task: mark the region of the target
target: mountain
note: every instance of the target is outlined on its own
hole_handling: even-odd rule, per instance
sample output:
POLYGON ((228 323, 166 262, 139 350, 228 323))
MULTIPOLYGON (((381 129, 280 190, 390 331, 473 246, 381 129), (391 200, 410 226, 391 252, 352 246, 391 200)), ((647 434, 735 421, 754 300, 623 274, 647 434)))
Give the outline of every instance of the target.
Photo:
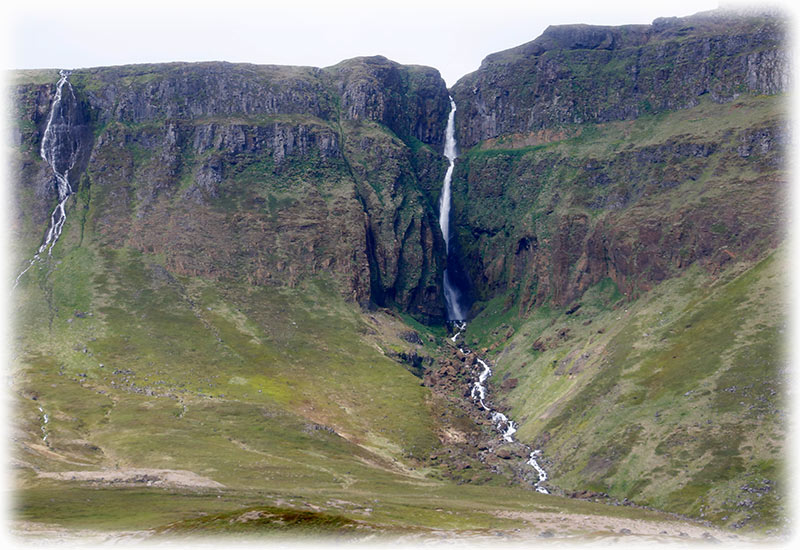
POLYGON ((16 272, 13 351, 14 443, 18 519, 73 528, 193 533, 215 531, 324 534, 470 532, 539 533, 541 522, 566 513, 575 532, 608 531, 602 522, 658 533, 679 513, 694 537, 714 528, 771 534, 785 522, 786 332, 785 227, 788 61, 782 16, 719 11, 657 20, 650 26, 552 26, 534 41, 490 56, 449 90, 435 69, 364 56, 324 68, 212 63, 170 63, 55 71, 15 71, 10 78, 12 227, 16 272), (443 155, 451 95, 457 106, 449 258, 439 229, 438 198, 448 164, 443 155), (446 325, 442 281, 446 266, 473 302, 467 327, 446 325), (473 395, 483 359, 491 366, 489 411, 473 395), (535 448, 545 469, 550 496, 534 492, 542 480, 527 460, 535 448), (497 411, 515 420, 516 440, 497 433, 497 411))
POLYGON ((685 18, 658 19, 650 26, 603 27, 553 26, 532 42, 488 57, 477 71, 460 79, 452 89, 459 111, 458 132, 463 148, 454 177, 454 224, 478 301, 473 309, 472 345, 495 348, 498 375, 518 381, 504 401, 520 424, 520 438, 537 441, 549 460, 553 483, 570 492, 591 491, 734 525, 769 521, 781 503, 775 480, 782 478, 781 443, 785 436, 783 388, 787 366, 782 344, 786 326, 785 232, 789 127, 784 95, 789 83, 784 23, 774 17, 711 12, 685 18))
MULTIPOLYGON (((333 274, 343 294, 363 303, 395 304, 424 318, 442 316, 438 288, 442 242, 437 232, 434 202, 441 169, 439 156, 449 104, 444 84, 435 69, 402 66, 379 57, 354 59, 325 70, 297 67, 255 66, 214 63, 104 68, 76 71, 70 77, 76 93, 76 115, 92 132, 80 141, 79 160, 72 172, 97 214, 88 220, 104 244, 112 247, 129 246, 139 251, 164 255, 167 268, 176 274, 245 280, 255 284, 293 285, 306 276, 333 274)), ((36 157, 53 90, 49 83, 20 85, 16 92, 22 114, 14 142, 29 153, 20 166, 24 207, 15 215, 21 233, 32 236, 43 223, 54 194, 46 171, 36 157)))

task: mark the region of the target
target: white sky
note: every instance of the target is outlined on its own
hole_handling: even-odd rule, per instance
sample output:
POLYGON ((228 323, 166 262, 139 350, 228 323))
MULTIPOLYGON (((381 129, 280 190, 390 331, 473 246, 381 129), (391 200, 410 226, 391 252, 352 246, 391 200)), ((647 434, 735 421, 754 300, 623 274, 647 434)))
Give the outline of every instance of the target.
POLYGON ((237 0, 219 0, 210 6, 198 2, 141 0, 137 2, 46 0, 12 0, 7 7, 3 68, 70 68, 152 62, 220 60, 238 62, 328 66, 355 56, 380 54, 399 62, 428 65, 438 68, 449 85, 478 67, 485 55, 530 41, 551 24, 584 23, 613 25, 650 22, 658 16, 686 15, 718 7, 718 0, 569 0, 565 1, 519 0, 412 0, 387 2, 356 0, 291 0, 252 2, 237 0))

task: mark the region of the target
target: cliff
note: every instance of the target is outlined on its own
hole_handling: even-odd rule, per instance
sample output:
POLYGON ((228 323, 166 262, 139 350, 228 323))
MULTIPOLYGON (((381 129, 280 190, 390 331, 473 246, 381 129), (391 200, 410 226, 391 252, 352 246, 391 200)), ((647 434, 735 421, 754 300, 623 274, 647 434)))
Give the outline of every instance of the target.
MULTIPOLYGON (((440 152, 449 105, 445 86, 436 69, 402 66, 381 57, 349 60, 327 69, 211 63, 131 66, 78 70, 69 77, 75 91, 75 110, 82 126, 91 130, 82 144, 81 160, 71 172, 83 207, 84 225, 103 245, 117 248, 127 246, 163 257, 167 268, 175 274, 245 280, 256 284, 295 285, 309 275, 331 274, 345 295, 364 304, 393 305, 425 318, 441 317, 440 281, 444 254, 434 204, 441 168, 440 152)), ((18 188, 19 206, 15 213, 19 242, 26 242, 43 227, 55 195, 48 170, 37 154, 54 85, 33 82, 41 73, 15 87, 18 188)))
POLYGON ((477 71, 460 79, 453 87, 453 96, 459 106, 458 141, 465 150, 483 140, 510 133, 529 132, 584 123, 634 119, 639 116, 696 106, 705 95, 717 102, 728 102, 741 94, 772 94, 785 91, 789 85, 786 23, 782 18, 768 15, 742 15, 721 9, 688 17, 656 19, 652 25, 633 25, 614 27, 579 25, 551 26, 538 38, 526 44, 487 56, 477 71))
POLYGON ((782 239, 782 195, 786 183, 785 155, 788 133, 781 94, 789 85, 784 23, 774 16, 739 16, 717 11, 690 17, 657 20, 650 26, 598 27, 579 25, 552 27, 531 43, 487 57, 479 70, 459 80, 452 92, 458 104, 457 126, 462 150, 454 180, 454 219, 478 298, 487 300, 505 291, 517 292, 521 312, 550 301, 563 306, 579 298, 588 287, 610 277, 629 298, 699 262, 712 272, 735 257, 756 258, 782 239))

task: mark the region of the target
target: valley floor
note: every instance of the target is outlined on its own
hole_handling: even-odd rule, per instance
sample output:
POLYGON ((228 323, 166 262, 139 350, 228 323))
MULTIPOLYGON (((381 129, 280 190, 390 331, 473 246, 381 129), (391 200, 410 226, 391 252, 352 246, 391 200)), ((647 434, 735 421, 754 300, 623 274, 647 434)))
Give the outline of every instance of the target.
MULTIPOLYGON (((736 439, 707 453, 702 440, 653 433, 653 445, 669 439, 681 454, 664 454, 658 446, 652 458, 678 471, 699 444, 697 480, 732 487, 730 494, 702 493, 699 483, 688 496, 714 495, 692 519, 640 507, 619 505, 637 475, 607 467, 599 477, 557 440, 564 434, 585 434, 586 427, 558 410, 597 402, 590 412, 601 421, 625 426, 648 409, 648 429, 679 431, 699 423, 709 409, 687 398, 695 394, 734 416, 738 402, 728 400, 727 381, 688 386, 664 367, 642 380, 629 374, 648 365, 626 335, 653 325, 654 350, 694 343, 693 324, 709 335, 732 302, 757 331, 781 329, 781 317, 762 305, 782 288, 774 258, 711 282, 700 272, 660 286, 645 298, 628 304, 604 286, 587 293, 579 314, 543 311, 511 326, 513 313, 489 303, 465 333, 465 342, 489 359, 495 372, 489 385, 492 404, 520 423, 519 440, 538 447, 536 425, 559 427, 543 452, 556 495, 539 495, 526 475, 512 465, 520 450, 505 442, 490 421, 470 409, 469 380, 475 369, 453 349, 444 327, 426 327, 390 310, 364 311, 342 300, 325 280, 286 290, 172 277, 154 259, 132 251, 102 252, 83 248, 34 274, 17 292, 20 306, 11 390, 15 400, 12 442, 14 475, 13 530, 21 539, 29 542, 155 540, 214 535, 430 542, 500 540, 523 543, 537 540, 606 542, 626 539, 646 541, 776 541, 782 527, 781 433, 776 411, 751 407, 754 428, 774 429, 773 446, 750 452, 736 439), (748 492, 754 504, 727 522, 700 515, 734 498, 755 459, 770 487, 764 493, 748 492), (609 380, 608 354, 616 353, 619 385, 629 389, 616 397, 609 417, 607 396, 588 394, 597 380, 609 380), (661 427, 670 410, 637 403, 649 391, 669 396, 676 423, 661 427), (591 340, 600 352, 578 368, 573 351, 591 340), (609 492, 604 503, 566 497, 578 487, 594 494, 609 492), (532 398, 550 385, 549 410, 532 398), (744 528, 721 528, 748 516, 754 520, 744 528), (589 487, 578 476, 596 475, 589 487), (763 300, 745 302, 740 296, 760 296, 763 300), (681 309, 691 300, 691 315, 681 309)), ((772 340, 748 358, 768 364, 752 385, 780 388, 772 340)), ((685 513, 654 490, 650 501, 631 498, 637 504, 685 513)), ((653 488, 676 482, 672 473, 653 488)), ((597 434, 589 443, 608 448, 597 434)), ((624 464, 625 454, 604 457, 624 464)), ((694 374, 702 381, 703 364, 694 374)))
MULTIPOLYGON (((293 503, 299 507, 286 508, 287 501, 278 497, 272 501, 285 507, 249 507, 214 516, 201 527, 190 520, 149 529, 127 530, 74 527, 30 521, 15 521, 11 533, 21 542, 38 545, 61 544, 99 544, 141 542, 201 542, 210 534, 252 541, 254 536, 276 538, 289 542, 368 542, 416 544, 473 544, 501 541, 505 544, 529 544, 533 542, 600 544, 615 542, 656 542, 662 544, 684 544, 688 542, 722 542, 746 546, 779 543, 784 539, 739 534, 653 512, 617 509, 607 506, 582 502, 575 503, 559 497, 534 503, 518 501, 511 506, 501 504, 489 496, 481 505, 472 499, 480 498, 474 488, 464 489, 462 503, 451 493, 451 501, 441 500, 432 511, 423 501, 418 509, 407 503, 386 501, 388 507, 402 506, 406 513, 438 512, 441 516, 466 516, 456 521, 462 525, 479 516, 478 527, 447 527, 447 519, 439 527, 415 525, 376 521, 354 502, 341 499, 328 499, 327 504, 317 505, 313 497, 293 503), (291 529, 282 524, 286 514, 307 513, 305 520, 292 523, 291 529)), ((226 494, 222 498, 230 505, 235 496, 226 494)), ((193 493, 192 498, 221 498, 193 493)), ((167 496, 152 494, 154 500, 167 496)), ((94 487, 95 495, 104 490, 94 487)))

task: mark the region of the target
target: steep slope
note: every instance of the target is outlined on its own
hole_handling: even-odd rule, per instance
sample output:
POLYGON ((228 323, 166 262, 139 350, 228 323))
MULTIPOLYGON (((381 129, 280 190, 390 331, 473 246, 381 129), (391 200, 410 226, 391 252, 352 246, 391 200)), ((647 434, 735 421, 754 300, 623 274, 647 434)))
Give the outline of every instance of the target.
MULTIPOLYGON (((13 241, 21 278, 14 294, 14 458, 18 472, 17 517, 74 527, 125 529, 162 527, 161 532, 281 530, 294 521, 313 529, 355 531, 509 533, 528 522, 528 536, 568 514, 573 532, 661 533, 663 515, 561 498, 571 496, 644 505, 733 528, 772 530, 784 522, 785 357, 784 223, 787 64, 784 23, 778 16, 740 16, 720 11, 633 27, 556 26, 531 43, 489 56, 479 70, 454 85, 459 153, 452 182, 455 246, 477 300, 462 338, 492 365, 491 404, 517 421, 519 443, 505 445, 488 413, 472 400, 469 377, 481 370, 475 355, 454 351, 442 325, 444 249, 435 206, 446 164, 441 154, 449 104, 446 86, 433 68, 400 65, 381 57, 356 58, 325 69, 216 63, 144 65, 77 70, 71 74, 62 134, 71 186, 64 232, 51 254, 30 264, 58 198, 51 169, 39 154, 56 91, 57 71, 20 71, 13 76, 13 241), (542 450, 551 496, 535 494, 536 472, 524 469, 526 445, 542 450)), ((671 536, 708 527, 668 527, 671 536)))
POLYGON ((552 483, 568 493, 588 491, 724 523, 772 528, 782 522, 781 502, 786 490, 783 474, 785 363, 782 339, 787 314, 785 284, 781 278, 786 218, 788 118, 783 92, 789 86, 784 23, 777 17, 712 12, 682 19, 658 20, 651 26, 609 28, 573 26, 551 28, 533 42, 486 58, 480 70, 461 79, 452 90, 462 116, 457 126, 466 148, 458 159, 454 181, 454 221, 479 301, 465 339, 471 345, 490 349, 500 378, 515 383, 494 388, 520 422, 519 435, 543 450, 552 483))
MULTIPOLYGON (((83 123, 91 126, 95 138, 84 143, 82 158, 73 171, 83 178, 77 186, 92 208, 86 220, 104 243, 112 247, 127 246, 163 256, 172 273, 243 280, 257 284, 294 285, 304 277, 333 272, 343 295, 362 303, 393 304, 422 317, 441 317, 438 283, 443 244, 437 236, 431 190, 442 165, 438 152, 447 112, 447 92, 436 70, 419 67, 402 67, 383 58, 359 58, 330 69, 214 64, 139 66, 75 71, 71 77, 83 123)), ((17 87, 19 157, 20 207, 15 215, 21 244, 41 226, 45 203, 53 200, 48 171, 35 156, 53 86, 30 83, 17 87)))

